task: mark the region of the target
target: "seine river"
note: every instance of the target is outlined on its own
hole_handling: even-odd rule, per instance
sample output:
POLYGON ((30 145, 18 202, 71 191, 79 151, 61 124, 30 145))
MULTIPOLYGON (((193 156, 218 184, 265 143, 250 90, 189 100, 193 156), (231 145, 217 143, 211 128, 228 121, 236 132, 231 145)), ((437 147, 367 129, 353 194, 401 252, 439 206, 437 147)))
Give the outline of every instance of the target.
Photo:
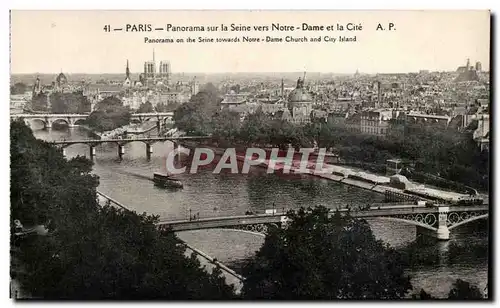
MULTIPOLYGON (((162 169, 163 155, 166 149, 173 146, 170 142, 154 144, 152 158, 148 160, 145 153, 145 146, 141 141, 126 144, 123 160, 118 160, 116 144, 104 144, 97 147, 94 162, 94 171, 100 178, 99 190, 139 213, 154 214, 169 220, 186 219, 191 215, 197 215, 201 218, 219 216, 242 215, 247 211, 262 212, 275 206, 278 210, 321 205, 331 208, 354 206, 383 201, 382 195, 342 185, 334 182, 305 175, 281 175, 266 174, 265 169, 252 170, 248 175, 232 174, 215 174, 206 169, 194 174, 179 175, 185 186, 182 190, 172 191, 155 188, 150 180, 152 173, 162 169)), ((417 243, 415 239, 415 226, 372 218, 369 222, 376 237, 412 257, 409 271, 415 291, 423 288, 434 296, 446 297, 452 283, 458 278, 468 281, 484 289, 488 280, 488 242, 487 221, 479 221, 457 228, 452 232, 450 241, 429 244, 417 243)), ((238 231, 216 229, 184 232, 177 234, 185 241, 238 271, 243 260, 251 256, 263 244, 263 237, 238 231)), ((35 130, 35 136, 43 140, 88 139, 88 133, 80 129, 54 130, 35 130)), ((89 149, 87 145, 77 144, 66 148, 66 156, 89 155, 89 149)))

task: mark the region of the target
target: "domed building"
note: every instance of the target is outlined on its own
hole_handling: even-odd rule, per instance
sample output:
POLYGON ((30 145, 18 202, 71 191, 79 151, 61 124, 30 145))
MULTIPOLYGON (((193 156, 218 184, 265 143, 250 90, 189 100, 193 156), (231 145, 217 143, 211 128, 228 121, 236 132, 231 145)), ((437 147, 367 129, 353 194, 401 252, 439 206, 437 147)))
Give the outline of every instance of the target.
POLYGON ((290 102, 312 102, 312 98, 310 94, 305 90, 303 86, 304 84, 304 80, 303 80, 299 77, 296 88, 289 93, 288 100, 290 102))
POLYGON ((61 86, 67 83, 68 81, 66 76, 65 76, 62 72, 57 76, 56 81, 59 87, 60 86, 61 86))
POLYGON ((63 92, 68 85, 68 80, 66 76, 61 72, 56 78, 56 82, 54 83, 53 81, 53 91, 59 92, 63 92))
POLYGON ((304 79, 299 78, 295 89, 291 91, 288 97, 288 106, 289 114, 285 113, 284 116, 290 121, 296 123, 306 123, 310 122, 310 118, 312 110, 312 106, 313 100, 311 95, 304 87, 304 79))

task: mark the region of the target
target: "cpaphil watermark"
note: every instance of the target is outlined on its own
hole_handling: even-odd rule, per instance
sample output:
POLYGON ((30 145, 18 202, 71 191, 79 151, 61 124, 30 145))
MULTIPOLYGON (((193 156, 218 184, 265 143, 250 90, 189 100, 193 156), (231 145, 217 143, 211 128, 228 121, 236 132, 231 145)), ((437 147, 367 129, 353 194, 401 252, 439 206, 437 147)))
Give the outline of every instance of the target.
POLYGON ((200 167, 207 166, 211 164, 216 163, 213 173, 217 174, 223 171, 235 174, 248 174, 252 166, 258 166, 267 168, 267 173, 281 172, 284 173, 300 173, 304 174, 319 173, 331 173, 330 166, 324 163, 326 153, 326 149, 322 148, 318 150, 313 148, 301 148, 297 151, 291 148, 286 151, 286 155, 278 148, 267 149, 255 148, 249 148, 243 153, 238 153, 235 148, 227 148, 219 159, 212 148, 196 148, 193 150, 182 147, 177 147, 167 153, 165 166, 167 172, 171 174, 196 173, 200 167), (182 155, 188 156, 191 160, 191 163, 181 167, 175 165, 176 157, 180 157, 182 155))

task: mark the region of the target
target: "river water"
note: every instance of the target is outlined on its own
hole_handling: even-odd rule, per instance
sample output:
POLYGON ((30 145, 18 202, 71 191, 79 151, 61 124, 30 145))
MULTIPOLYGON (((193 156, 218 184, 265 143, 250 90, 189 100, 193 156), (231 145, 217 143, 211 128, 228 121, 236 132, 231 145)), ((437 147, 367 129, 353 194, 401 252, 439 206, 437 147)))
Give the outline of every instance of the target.
MULTIPOLYGON (((191 214, 202 218, 219 216, 242 215, 247 211, 262 212, 274 206, 277 210, 321 205, 332 208, 363 205, 384 200, 382 195, 351 187, 315 177, 304 175, 283 175, 267 174, 265 169, 252 169, 249 174, 213 174, 211 169, 202 169, 198 173, 177 175, 185 185, 183 190, 164 190, 154 187, 150 179, 153 172, 162 170, 164 153, 174 146, 169 142, 154 144, 151 159, 147 160, 144 142, 133 142, 125 145, 125 155, 121 161, 118 157, 116 144, 104 144, 97 147, 94 162, 94 173, 100 177, 99 190, 139 213, 155 214, 166 220, 187 219, 191 214)), ((407 224, 370 218, 369 222, 376 237, 407 254, 411 260, 409 271, 415 291, 423 288, 434 296, 446 297, 452 283, 458 278, 477 284, 483 291, 488 281, 488 240, 487 221, 481 220, 452 230, 450 241, 427 244, 415 241, 416 235, 415 227, 407 224)), ((263 244, 263 237, 253 234, 229 230, 216 229, 180 232, 178 237, 238 271, 244 259, 250 257, 263 244)), ((45 140, 72 140, 88 138, 88 133, 80 129, 52 130, 34 129, 35 137, 45 140)), ((66 148, 66 156, 89 155, 88 145, 77 144, 66 148)))

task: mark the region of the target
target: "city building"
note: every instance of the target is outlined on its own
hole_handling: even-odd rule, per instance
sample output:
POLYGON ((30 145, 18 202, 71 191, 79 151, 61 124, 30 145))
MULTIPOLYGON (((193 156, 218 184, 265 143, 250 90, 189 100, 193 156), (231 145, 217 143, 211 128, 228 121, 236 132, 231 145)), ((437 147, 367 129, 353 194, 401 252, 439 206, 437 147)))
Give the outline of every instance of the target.
POLYGON ((477 117, 477 119, 478 123, 477 128, 473 133, 473 138, 481 149, 481 150, 485 150, 488 149, 489 151, 489 145, 490 125, 489 114, 482 114, 477 117))
POLYGON ((129 62, 127 58, 126 73, 126 77, 123 84, 123 87, 130 87, 132 86, 132 82, 130 78, 129 62))
POLYGON ((139 80, 141 85, 150 87, 153 86, 162 86, 169 87, 171 82, 171 66, 169 61, 160 61, 159 66, 158 73, 157 68, 154 49, 153 51, 153 59, 144 63, 144 72, 140 75, 139 80))
POLYGON ((32 97, 34 97, 42 93, 43 90, 40 79, 37 75, 37 77, 34 84, 32 91, 32 97))
POLYGON ((432 126, 437 128, 441 128, 443 129, 447 127, 451 121, 451 117, 443 115, 428 114, 424 114, 415 112, 411 112, 406 115, 406 124, 422 124, 426 126, 432 126))
POLYGON ((310 93, 304 87, 304 82, 305 78, 299 78, 295 89, 288 95, 287 109, 283 115, 284 119, 292 122, 297 124, 301 124, 310 122, 311 118, 312 106, 313 100, 310 93))
POLYGON ((384 136, 388 133, 390 126, 390 121, 393 116, 393 110, 376 109, 371 110, 362 110, 360 117, 360 129, 361 133, 379 136, 384 136))
POLYGON ((464 73, 468 71, 470 67, 470 59, 467 59, 466 65, 464 66, 460 66, 457 68, 457 72, 460 73, 464 73))
POLYGON ((199 91, 199 87, 200 87, 199 83, 196 78, 196 76, 195 76, 192 82, 190 87, 191 91, 191 95, 196 95, 199 91))
POLYGON ((68 80, 64 73, 61 72, 56 78, 56 84, 57 88, 62 90, 67 84, 68 82, 68 80))
POLYGON ((479 81, 479 78, 477 74, 476 69, 475 67, 470 65, 470 60, 468 59, 465 67, 459 67, 457 70, 459 73, 458 77, 455 80, 455 82, 479 81))
POLYGON ((476 72, 481 72, 482 70, 482 66, 481 62, 477 61, 479 62, 476 62, 475 66, 476 72))
POLYGON ((221 107, 221 109, 227 108, 232 110, 233 109, 240 106, 245 105, 248 101, 248 94, 244 93, 234 93, 236 92, 232 90, 227 94, 225 95, 223 99, 220 103, 221 107))
POLYGON ((28 91, 22 94, 11 94, 10 97, 10 110, 11 114, 14 113, 22 113, 25 107, 28 106, 29 102, 31 102, 32 98, 32 91, 28 91))

